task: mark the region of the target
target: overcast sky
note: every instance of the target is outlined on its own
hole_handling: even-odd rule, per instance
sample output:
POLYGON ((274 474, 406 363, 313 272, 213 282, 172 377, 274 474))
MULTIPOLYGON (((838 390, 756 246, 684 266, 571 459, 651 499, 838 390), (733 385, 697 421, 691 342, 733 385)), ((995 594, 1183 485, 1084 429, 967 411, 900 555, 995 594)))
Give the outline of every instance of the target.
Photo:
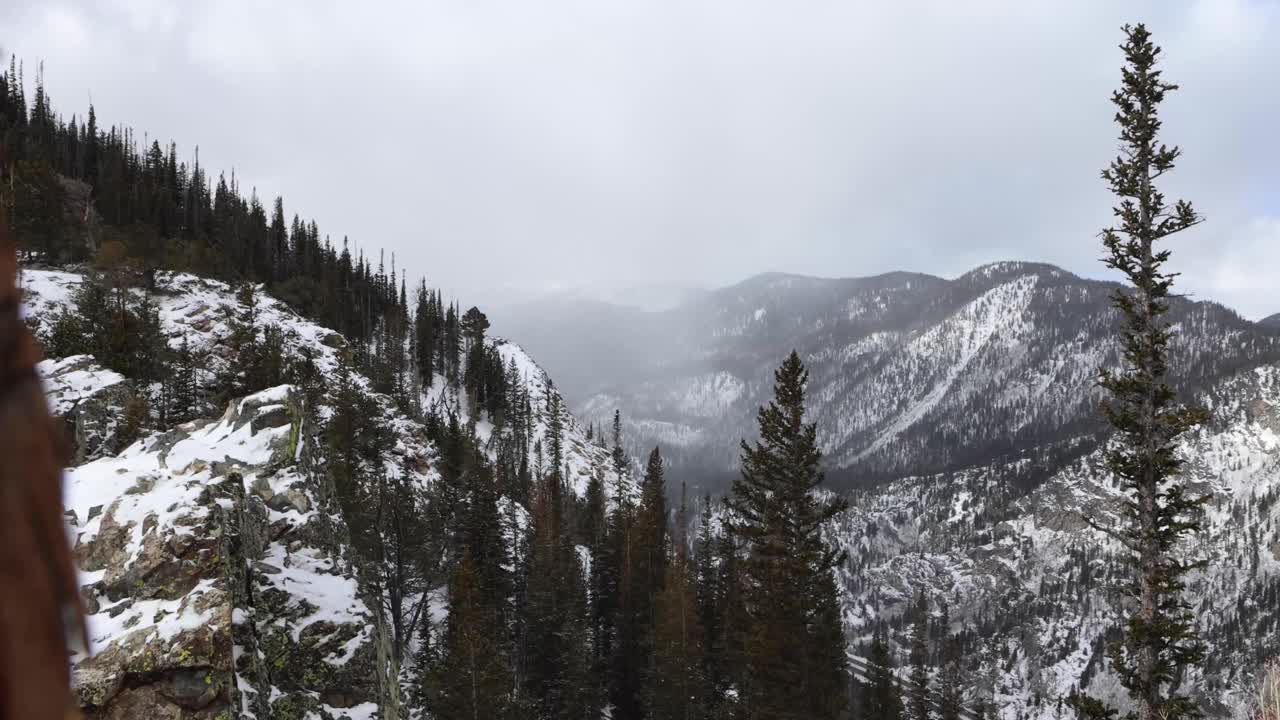
POLYGON ((1119 81, 1121 23, 1145 20, 1166 52, 1166 76, 1184 87, 1166 102, 1164 138, 1184 147, 1184 159, 1165 187, 1192 200, 1209 220, 1173 245, 1184 288, 1257 318, 1280 310, 1280 4, 1250 2, 778 2, 774 0, 416 0, 405 3, 218 0, 6 0, 0 3, 0 45, 32 64, 44 60, 47 87, 64 115, 94 103, 101 123, 126 123, 179 146, 187 158, 196 143, 205 166, 230 169, 265 198, 284 195, 287 212, 315 218, 325 233, 396 252, 402 265, 483 304, 503 289, 605 288, 657 284, 715 287, 767 270, 844 277, 902 269, 954 276, 982 262, 1003 259, 1048 260, 1080 274, 1100 275, 1098 230, 1109 220, 1110 200, 1097 174, 1117 149, 1109 94, 1119 81))

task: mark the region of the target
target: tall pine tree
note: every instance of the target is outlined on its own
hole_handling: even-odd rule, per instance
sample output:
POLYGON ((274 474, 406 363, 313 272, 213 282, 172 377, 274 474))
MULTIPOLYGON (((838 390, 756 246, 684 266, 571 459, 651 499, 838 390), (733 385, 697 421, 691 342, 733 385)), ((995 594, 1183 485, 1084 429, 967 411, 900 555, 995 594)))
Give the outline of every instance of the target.
POLYGON ((847 506, 842 500, 821 500, 813 493, 823 481, 815 424, 804 422, 807 371, 794 350, 775 373, 774 399, 758 412, 760 438, 753 446, 742 441, 742 470, 731 491, 732 530, 746 545, 747 556, 743 575, 745 607, 745 665, 740 696, 746 718, 836 718, 844 711, 847 687, 844 654, 813 650, 831 648, 832 638, 844 638, 838 615, 829 611, 836 605, 833 572, 840 555, 828 547, 822 535, 822 525, 847 506))
POLYGON ((871 644, 867 664, 867 676, 862 690, 859 717, 863 720, 902 720, 904 713, 903 701, 894 670, 892 655, 882 632, 877 628, 871 644))
POLYGON ((429 704, 433 717, 443 720, 478 720, 482 718, 500 720, 513 717, 512 672, 500 612, 488 602, 488 595, 482 587, 471 553, 466 550, 459 562, 449 587, 450 608, 442 644, 440 660, 432 672, 432 695, 429 704))
POLYGON ((677 517, 677 531, 673 540, 674 553, 667 567, 663 586, 655 601, 654 654, 649 692, 650 702, 649 717, 653 720, 694 720, 704 717, 707 686, 703 674, 703 635, 700 625, 694 571, 685 539, 686 511, 682 493, 682 502, 677 517))
POLYGON ((928 623, 929 615, 928 598, 921 590, 917 595, 913 610, 912 633, 910 649, 910 669, 907 704, 911 720, 929 720, 931 708, 928 623))
MULTIPOLYGON (((1196 494, 1179 475, 1184 463, 1176 445, 1181 435, 1209 418, 1205 410, 1180 406, 1168 381, 1169 344, 1173 331, 1165 318, 1174 274, 1162 269, 1171 252, 1156 245, 1202 221, 1188 202, 1179 200, 1170 205, 1154 182, 1173 169, 1181 150, 1160 144, 1158 106, 1176 85, 1165 82, 1157 68, 1160 52, 1144 25, 1126 26, 1121 89, 1113 93, 1122 152, 1101 175, 1119 201, 1113 211, 1118 224, 1103 231, 1106 266, 1121 272, 1132 285, 1113 294, 1113 303, 1123 320, 1119 334, 1124 363, 1119 370, 1103 370, 1100 381, 1107 394, 1103 412, 1116 433, 1104 456, 1107 468, 1118 479, 1125 494, 1119 527, 1093 525, 1119 543, 1126 570, 1119 589, 1126 598, 1122 639, 1110 648, 1110 660, 1122 686, 1129 691, 1138 720, 1172 720, 1201 717, 1201 710, 1180 685, 1187 670, 1204 660, 1191 608, 1183 596, 1186 574, 1200 565, 1180 552, 1184 539, 1200 531, 1202 510, 1209 497, 1196 494)), ((1104 718, 1116 713, 1094 697, 1076 697, 1076 707, 1085 717, 1104 718)))

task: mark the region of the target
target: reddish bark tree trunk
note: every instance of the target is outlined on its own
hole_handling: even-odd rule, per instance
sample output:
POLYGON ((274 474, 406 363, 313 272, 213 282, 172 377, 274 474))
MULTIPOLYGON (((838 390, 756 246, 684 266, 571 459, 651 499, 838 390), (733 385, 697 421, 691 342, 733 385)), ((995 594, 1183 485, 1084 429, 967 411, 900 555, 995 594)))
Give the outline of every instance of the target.
POLYGON ((58 430, 50 417, 41 384, 35 370, 40 350, 19 315, 19 295, 16 285, 17 260, 0 207, 0 720, 58 720, 75 715, 69 688, 68 641, 72 638, 81 643, 85 637, 75 569, 63 524, 61 459, 58 430))

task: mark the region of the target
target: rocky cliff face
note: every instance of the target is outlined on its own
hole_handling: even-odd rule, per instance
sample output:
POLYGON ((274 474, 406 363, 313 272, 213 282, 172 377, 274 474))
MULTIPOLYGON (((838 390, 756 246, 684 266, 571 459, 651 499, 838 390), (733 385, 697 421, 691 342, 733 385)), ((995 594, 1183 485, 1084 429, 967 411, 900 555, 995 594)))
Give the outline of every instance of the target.
POLYGON ((297 466, 302 417, 297 394, 286 385, 235 401, 220 419, 196 421, 139 441, 116 457, 100 459, 69 470, 67 484, 69 523, 84 581, 82 593, 89 615, 92 654, 75 660, 74 680, 79 701, 89 717, 113 718, 326 717, 368 718, 380 707, 384 717, 394 717, 395 694, 384 693, 377 679, 386 654, 375 616, 363 597, 334 525, 341 522, 321 509, 323 492, 297 466))
POLYGON ((42 362, 38 366, 52 413, 63 420, 67 431, 66 436, 72 442, 71 454, 73 465, 115 453, 120 440, 118 433, 120 416, 127 400, 133 392, 132 386, 122 375, 98 366, 91 357, 82 355, 42 362))

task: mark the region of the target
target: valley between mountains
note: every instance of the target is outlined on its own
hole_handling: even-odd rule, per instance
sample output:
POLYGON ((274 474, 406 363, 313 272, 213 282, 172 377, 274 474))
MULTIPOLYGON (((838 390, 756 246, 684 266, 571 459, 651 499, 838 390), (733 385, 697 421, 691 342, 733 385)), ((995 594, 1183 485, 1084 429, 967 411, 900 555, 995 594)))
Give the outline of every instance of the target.
MULTIPOLYGON (((864 663, 871 627, 881 623, 905 651, 912 600, 922 593, 932 601, 931 632, 958 638, 972 697, 1005 717, 1068 718, 1060 699, 1081 685, 1115 693, 1100 656, 1115 611, 1104 582, 1114 571, 1113 549, 1080 516, 1109 517, 1119 493, 1099 464, 1100 431, 1091 406, 1093 369, 1115 355, 1107 338, 1106 284, 1081 280, 1053 267, 1010 263, 983 268, 952 282, 907 274, 843 282, 770 275, 707 297, 685 318, 711 341, 627 389, 584 393, 580 417, 565 424, 565 467, 572 491, 584 498, 593 479, 610 492, 634 492, 631 459, 621 477, 597 430, 613 402, 621 409, 628 446, 660 445, 670 459, 670 477, 683 479, 682 457, 745 431, 775 349, 794 343, 812 369, 813 411, 832 473, 851 508, 831 522, 826 534, 847 556, 837 577, 850 657, 864 663)), ((231 400, 215 413, 118 446, 122 411, 136 384, 85 356, 48 359, 41 367, 52 406, 76 437, 76 464, 67 475, 68 526, 81 566, 95 655, 77 659, 76 682, 83 707, 104 717, 127 717, 143 708, 174 708, 175 717, 214 717, 219 711, 271 718, 306 712, 357 719, 411 704, 401 683, 413 662, 396 663, 385 607, 357 580, 341 515, 313 463, 318 430, 308 424, 302 389, 287 385, 231 400)), ((1217 717, 1245 702, 1261 662, 1275 653, 1280 587, 1280 333, 1211 303, 1177 303, 1179 387, 1214 410, 1214 419, 1185 442, 1196 484, 1215 494, 1202 547, 1214 560, 1190 585, 1212 653, 1197 683, 1217 717)), ((160 276, 154 298, 167 345, 203 351, 210 378, 226 366, 237 298, 231 285, 170 272, 160 276)), ((439 482, 440 448, 361 375, 350 379, 386 417, 395 444, 385 466, 424 487, 439 482)), ((332 380, 346 340, 264 295, 256 311, 332 380)), ((72 304, 82 273, 32 268, 23 273, 27 317, 44 332, 72 304)), ((455 413, 496 454, 493 422, 468 413, 467 399, 442 376, 419 400, 429 409, 455 413)), ((560 392, 535 360, 509 340, 486 341, 535 399, 560 392)), ((515 554, 529 509, 506 497, 502 522, 515 554)), ((447 593, 439 588, 424 595, 424 619, 439 623, 447 617, 447 593)), ((548 428, 535 422, 527 432, 540 437, 548 428)))

